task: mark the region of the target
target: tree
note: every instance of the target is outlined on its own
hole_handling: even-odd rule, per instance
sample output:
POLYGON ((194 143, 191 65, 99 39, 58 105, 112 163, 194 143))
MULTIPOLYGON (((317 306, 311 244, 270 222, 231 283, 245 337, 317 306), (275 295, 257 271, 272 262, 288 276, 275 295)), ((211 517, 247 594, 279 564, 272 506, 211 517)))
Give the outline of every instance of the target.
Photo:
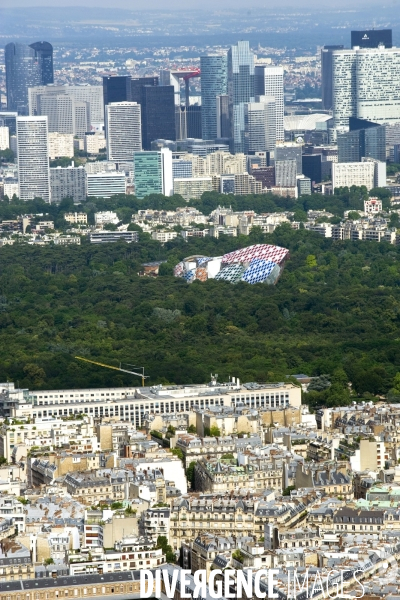
POLYGON ((168 544, 168 540, 167 537, 163 536, 158 536, 157 541, 157 545, 155 546, 159 549, 162 549, 163 553, 164 555, 165 553, 166 560, 168 563, 172 563, 172 564, 176 563, 176 557, 175 552, 174 552, 172 547, 168 544))
POLYGON ((191 485, 192 489, 194 487, 195 479, 195 469, 196 463, 197 462, 193 461, 191 462, 190 462, 189 466, 186 471, 186 476, 188 481, 191 485))
POLYGON ((14 162, 15 157, 14 153, 11 149, 7 148, 8 149, 4 149, 0 150, 0 162, 14 162))
POLYGON ((361 216, 357 211, 350 211, 348 214, 348 219, 351 220, 358 220, 362 217, 361 216))
POLYGON ((173 455, 178 457, 183 463, 184 461, 184 455, 181 449, 179 448, 173 448, 171 451, 173 455))
POLYGON ((220 430, 217 426, 213 425, 210 429, 210 436, 213 437, 218 437, 221 435, 221 431, 220 430))
POLYGON ((283 490, 282 495, 283 496, 290 496, 292 491, 296 489, 296 487, 292 485, 293 486, 288 486, 283 490))
POLYGON ((196 434, 196 427, 192 424, 190 425, 189 426, 187 430, 188 433, 192 434, 196 434))
POLYGON ((317 266, 317 261, 315 255, 311 255, 311 254, 306 257, 306 264, 308 268, 313 268, 317 266))

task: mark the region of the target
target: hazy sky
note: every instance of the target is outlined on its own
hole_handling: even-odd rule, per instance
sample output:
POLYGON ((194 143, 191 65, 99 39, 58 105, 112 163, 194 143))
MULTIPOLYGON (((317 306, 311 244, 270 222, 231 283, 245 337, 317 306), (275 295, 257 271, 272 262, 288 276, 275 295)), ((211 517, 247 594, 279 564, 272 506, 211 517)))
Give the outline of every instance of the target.
MULTIPOLYGON (((375 0, 335 0, 334 5, 320 0, 281 0, 82 0, 78 2, 74 0, 41 0, 32 2, 32 0, 0 0, 0 8, 24 6, 29 7, 37 6, 72 7, 76 6, 79 11, 79 6, 111 8, 115 7, 133 10, 152 9, 156 10, 201 9, 225 10, 230 8, 248 10, 261 7, 266 9, 287 7, 291 7, 295 12, 300 12, 307 7, 321 8, 325 7, 330 11, 334 8, 352 8, 361 9, 367 5, 376 5, 375 0)), ((387 5, 399 5, 399 0, 388 0, 387 5)))

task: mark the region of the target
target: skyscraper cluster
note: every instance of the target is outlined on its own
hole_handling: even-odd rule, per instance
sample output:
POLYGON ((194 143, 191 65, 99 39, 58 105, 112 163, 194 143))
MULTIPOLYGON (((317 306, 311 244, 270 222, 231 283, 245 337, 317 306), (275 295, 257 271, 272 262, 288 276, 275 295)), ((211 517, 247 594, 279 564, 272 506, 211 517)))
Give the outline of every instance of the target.
MULTIPOLYGON (((329 133, 329 148, 304 146, 302 138, 285 137, 284 68, 280 66, 258 62, 247 41, 239 41, 226 52, 201 56, 200 66, 161 71, 159 75, 139 77, 123 76, 105 76, 102 85, 54 85, 53 66, 53 48, 47 41, 28 44, 8 43, 5 52, 7 95, 7 110, 17 113, 15 135, 1 122, 1 145, 13 145, 18 157, 20 198, 27 200, 39 196, 51 201, 51 187, 54 180, 54 200, 72 186, 74 199, 84 197, 84 191, 76 192, 75 171, 73 165, 65 175, 49 171, 49 158, 73 157, 77 150, 93 156, 103 153, 103 161, 89 161, 85 167, 85 195, 102 190, 106 198, 116 189, 133 191, 142 198, 149 193, 180 193, 186 198, 214 189, 227 193, 257 193, 266 189, 285 195, 303 193, 332 174, 332 162, 355 164, 347 173, 372 170, 361 162, 385 162, 387 125, 400 124, 400 49, 392 47, 391 30, 352 32, 350 50, 340 46, 325 46, 321 53, 322 77, 322 103, 327 115, 314 115, 329 133), (201 77, 201 104, 191 104, 190 80, 201 77)), ((83 173, 76 171, 76 177, 82 187, 83 173)), ((374 174, 383 170, 374 166, 374 174)))

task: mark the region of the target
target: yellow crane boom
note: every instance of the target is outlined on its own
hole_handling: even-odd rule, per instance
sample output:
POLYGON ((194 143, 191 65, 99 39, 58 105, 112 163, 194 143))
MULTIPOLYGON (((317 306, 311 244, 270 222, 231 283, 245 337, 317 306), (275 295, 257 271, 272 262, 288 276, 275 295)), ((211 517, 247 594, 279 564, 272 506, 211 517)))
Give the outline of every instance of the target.
POLYGON ((93 364, 99 366, 115 370, 133 375, 140 377, 141 377, 142 381, 142 386, 144 387, 145 382, 144 380, 150 376, 144 376, 144 367, 139 367, 142 369, 142 373, 127 370, 120 367, 117 367, 99 362, 94 361, 83 357, 75 356, 76 359, 93 364))

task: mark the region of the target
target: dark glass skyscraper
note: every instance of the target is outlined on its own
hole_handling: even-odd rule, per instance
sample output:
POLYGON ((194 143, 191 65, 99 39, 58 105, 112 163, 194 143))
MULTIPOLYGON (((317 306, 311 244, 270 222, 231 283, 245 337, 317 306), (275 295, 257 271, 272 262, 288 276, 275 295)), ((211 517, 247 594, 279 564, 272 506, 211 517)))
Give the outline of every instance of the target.
POLYGON ((29 46, 35 51, 39 66, 40 71, 42 76, 42 84, 45 85, 54 83, 53 58, 53 48, 51 44, 47 42, 35 42, 29 46))
POLYGON ((302 173, 307 177, 314 183, 320 183, 322 180, 322 154, 302 154, 302 173))
POLYGON ((209 55, 200 57, 201 81, 201 104, 202 108, 201 115, 201 129, 203 139, 210 140, 216 139, 218 135, 217 128, 217 96, 227 95, 227 55, 209 55))
POLYGON ((392 48, 392 29, 386 29, 384 30, 371 30, 355 31, 351 31, 351 47, 370 48, 376 48, 382 44, 385 48, 392 48))
POLYGON ((384 162, 386 161, 386 127, 365 120, 354 118, 349 118, 350 132, 338 134, 337 138, 338 148, 338 162, 360 162, 363 157, 370 158, 384 162))
POLYGON ((229 115, 231 126, 231 138, 232 140, 231 149, 236 153, 244 152, 245 140, 245 125, 244 104, 250 102, 254 102, 255 98, 255 80, 254 55, 250 48, 248 41, 239 41, 238 44, 231 47, 228 53, 228 86, 229 108, 229 115))
POLYGON ((110 103, 132 101, 131 80, 129 76, 108 76, 103 78, 103 88, 104 110, 105 112, 105 106, 110 103))
POLYGON ((144 85, 153 86, 159 86, 159 76, 154 77, 143 77, 135 78, 131 79, 131 101, 141 103, 142 97, 142 89, 144 85))
POLYGON ((30 45, 15 43, 6 44, 5 51, 6 81, 7 95, 7 107, 9 111, 17 111, 21 115, 29 115, 28 88, 53 83, 54 79, 53 74, 53 48, 51 44, 47 42, 37 42, 30 45))
POLYGON ((149 86, 145 85, 142 89, 142 98, 141 102, 142 112, 142 145, 144 150, 151 150, 151 142, 157 139, 176 140, 175 115, 174 86, 149 86))

